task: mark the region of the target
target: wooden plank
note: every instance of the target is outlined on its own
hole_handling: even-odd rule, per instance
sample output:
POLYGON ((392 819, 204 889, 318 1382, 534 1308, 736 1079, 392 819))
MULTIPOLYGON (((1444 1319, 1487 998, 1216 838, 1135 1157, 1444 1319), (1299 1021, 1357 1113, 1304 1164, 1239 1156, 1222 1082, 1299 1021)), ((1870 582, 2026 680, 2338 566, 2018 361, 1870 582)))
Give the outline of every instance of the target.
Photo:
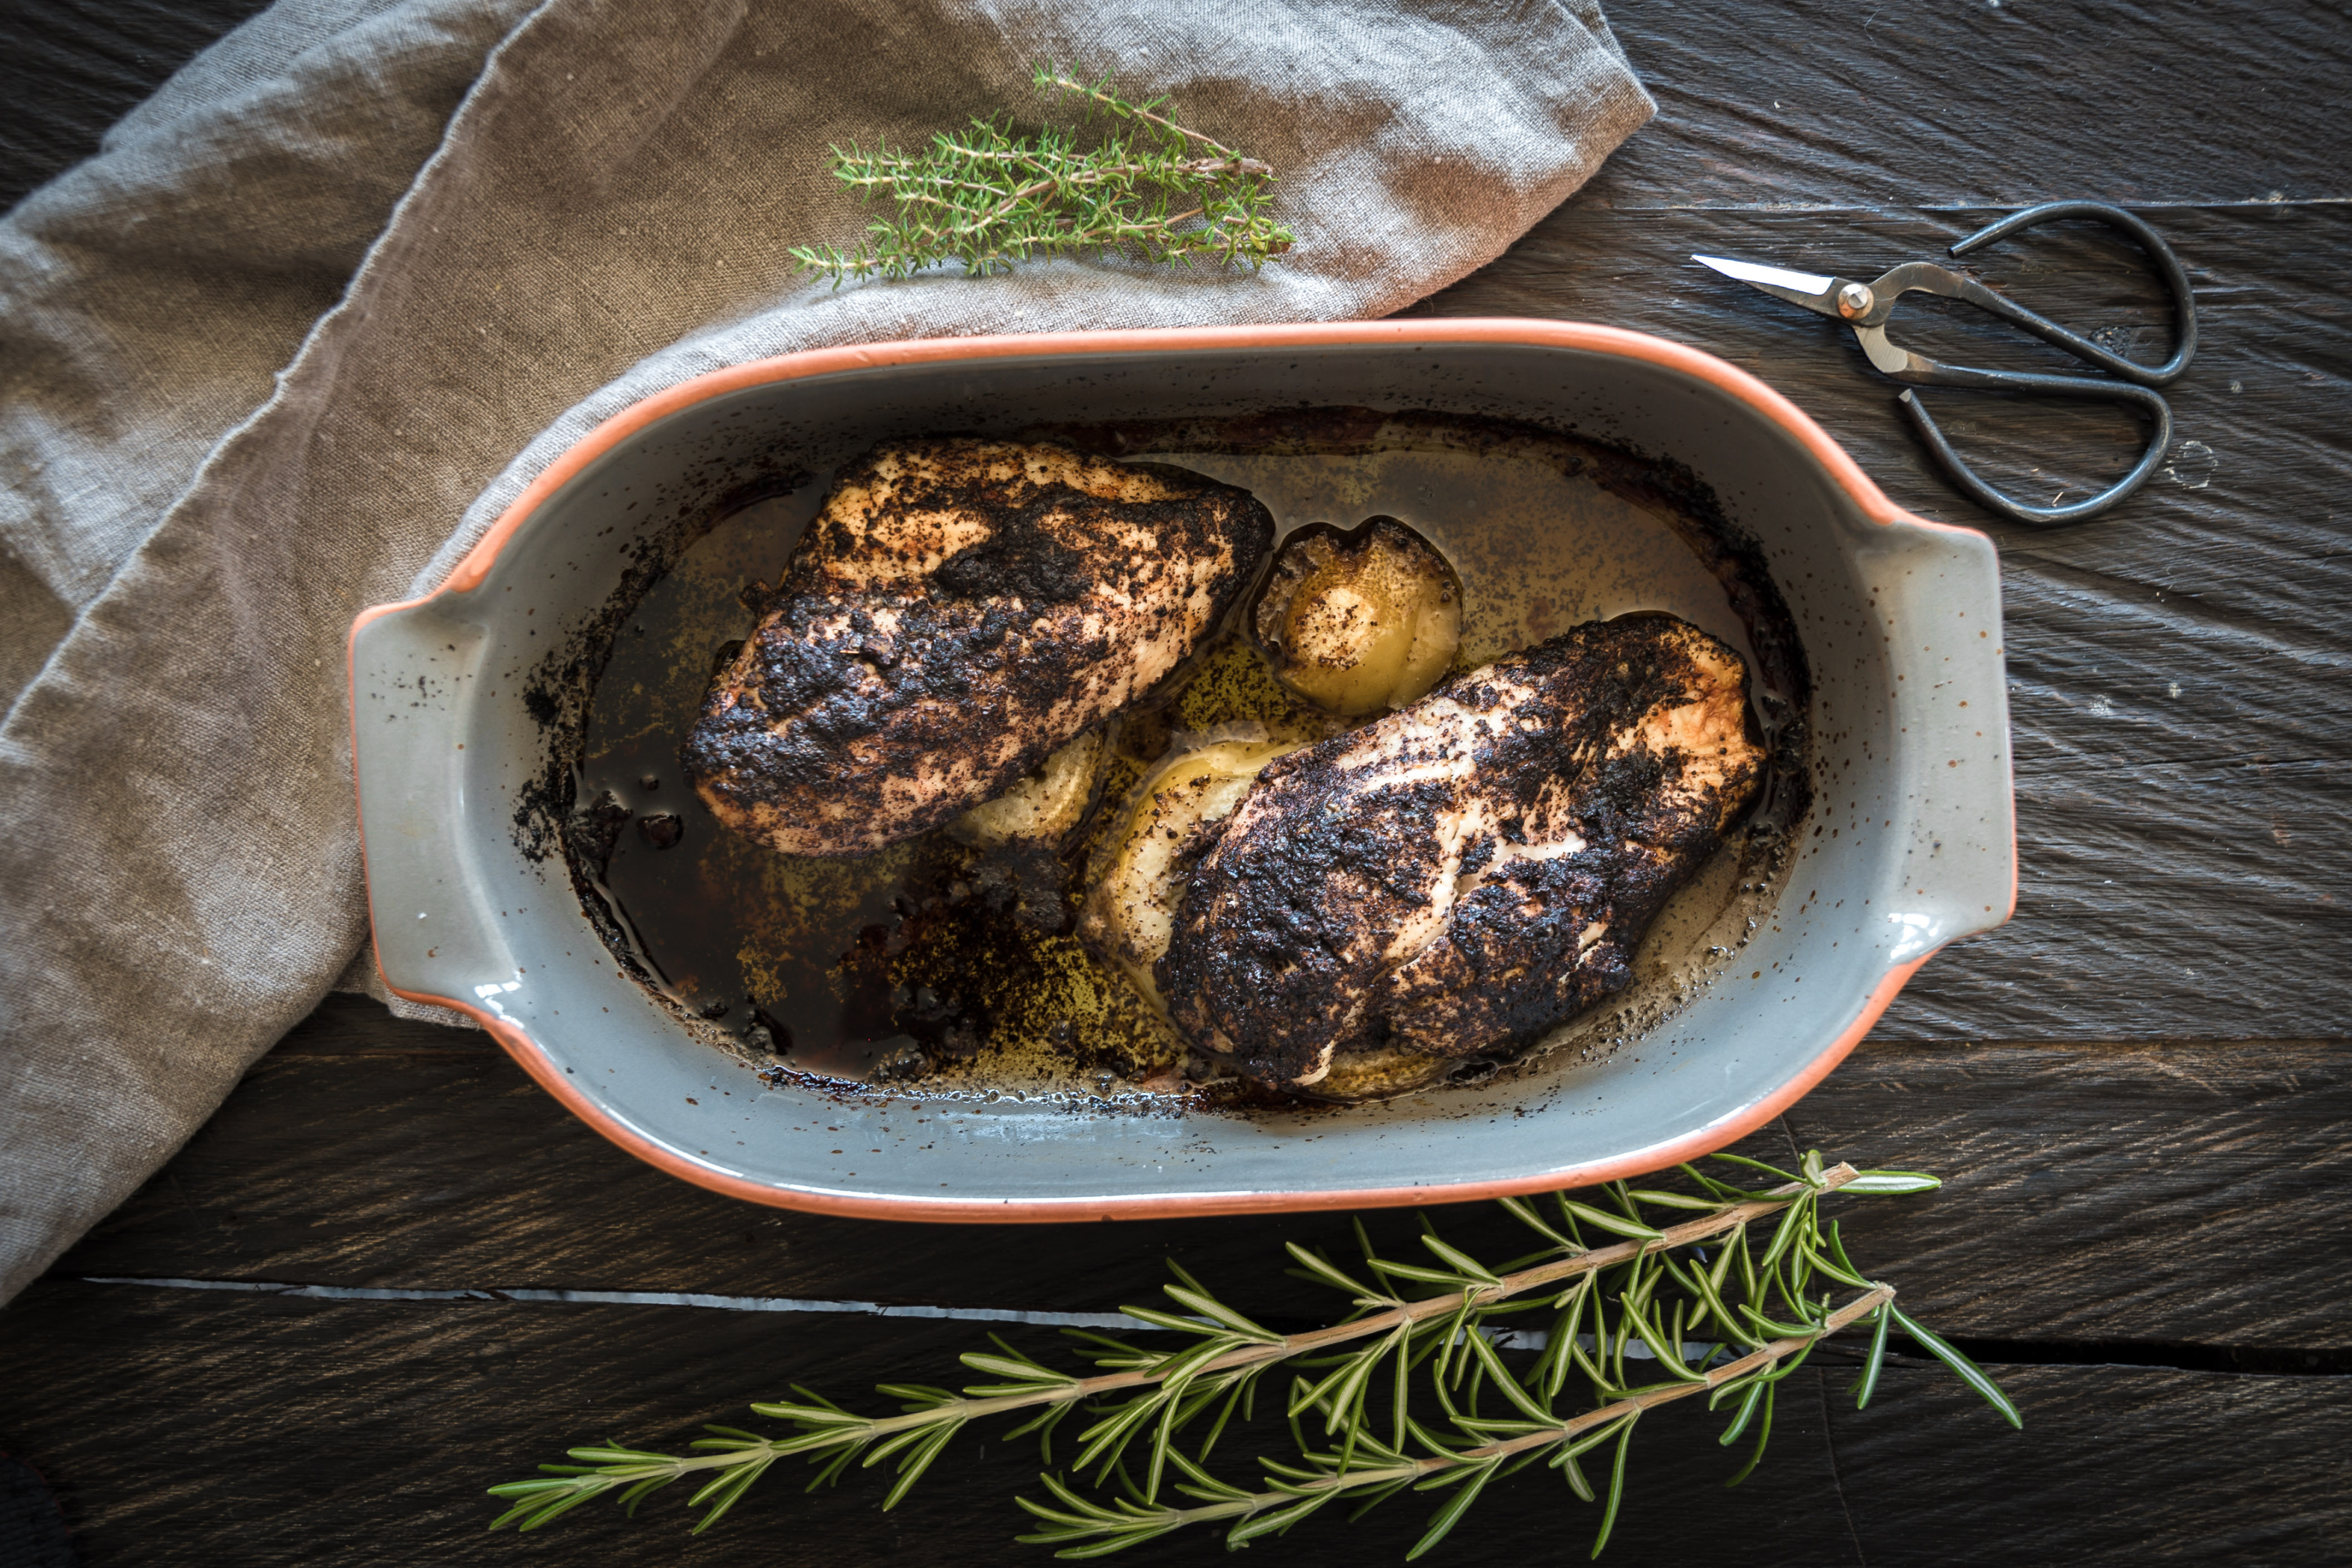
MULTIPOLYGON (((2343 300, 2352 294, 2352 205, 2171 210, 2159 216, 2198 282, 2205 346, 2173 397, 2179 441, 2206 447, 2107 518, 2048 533, 2000 524, 2022 880, 2016 921, 1931 963, 1892 1009, 1880 1032, 1899 1038, 2218 1038, 2352 1034, 2352 993, 2311 956, 2342 940, 2352 908, 2352 710, 2332 699, 2352 663, 2338 607, 2352 593, 2338 452, 2352 418, 2352 342, 2343 300)), ((1485 272, 1427 302, 1432 314, 1591 317, 1694 343, 1755 373, 1813 415, 1899 502, 1937 520, 1982 525, 1990 520, 1944 487, 1843 329, 1695 267, 1686 255, 1702 250, 1866 274, 1906 258, 1933 255, 1989 215, 1913 210, 1616 212, 1571 204, 1485 272)), ((1984 257, 1983 277, 2083 330, 2142 335, 2141 354, 2161 354, 2168 310, 2126 243, 2071 225, 1984 257)), ((2004 485, 2044 461, 2081 482, 2105 482, 2137 456, 2137 427, 2109 412, 1942 393, 1956 439, 2004 485)), ((1920 312, 1922 344, 1964 360, 2046 366, 2072 362, 2001 331, 1974 311, 1920 312)))
MULTIPOLYGON (((481 1491, 585 1440, 677 1446, 707 1422, 768 1426, 743 1408, 803 1377, 852 1406, 887 1408, 867 1387, 891 1378, 959 1379, 954 1355, 978 1339, 973 1327, 640 1308, 521 1306, 497 1302, 373 1303, 215 1297, 42 1281, 9 1309, 12 1331, 0 1345, 0 1434, 57 1484, 94 1566, 195 1563, 211 1554, 254 1568, 345 1551, 427 1563, 600 1563, 645 1555, 684 1565, 738 1561, 751 1549, 765 1563, 839 1564, 887 1562, 915 1551, 933 1562, 1037 1563, 1047 1554, 1011 1541, 1025 1525, 1012 1495, 1036 1489, 1035 1447, 974 1433, 898 1511, 881 1513, 877 1476, 857 1474, 837 1489, 806 1497, 787 1461, 712 1535, 688 1537, 679 1493, 659 1496, 633 1524, 611 1508, 584 1510, 525 1543, 483 1532, 496 1510, 481 1491)), ((1747 1562, 1799 1564, 1853 1561, 1817 1398, 1784 1409, 1771 1488, 1746 1488, 1691 1518, 1675 1494, 1717 1487, 1733 1465, 1687 1412, 1651 1426, 1622 1540, 1646 1535, 1747 1562), (1759 1557, 1743 1543, 1773 1540, 1759 1557)), ((1549 1472, 1533 1471, 1494 1494, 1449 1560, 1495 1563, 1554 1537, 1587 1541, 1596 1521, 1549 1472)), ((1350 1531, 1336 1516, 1281 1547, 1286 1561, 1332 1562, 1367 1548, 1401 1557, 1433 1505, 1408 1497, 1350 1531)), ((1222 1544, 1196 1534, 1121 1555, 1138 1564, 1223 1561, 1222 1544)), ((1255 1476, 1228 1441, 1225 1469, 1240 1480, 1255 1476)))
POLYGON ((1615 207, 1703 205, 1871 205, 1898 194, 1910 204, 2016 204, 2084 197, 2126 203, 2316 198, 2352 195, 2345 149, 2352 44, 2339 8, 2322 0, 2233 0, 2190 8, 2105 5, 2097 0, 2011 0, 1960 5, 1888 0, 1855 6, 1815 3, 1754 5, 1609 0, 1606 14, 1662 111, 1607 163, 1578 203, 1615 207))
POLYGON ((2340 1040, 2182 1047, 1977 1044, 1946 1048, 1867 1044, 1785 1118, 1790 1142, 1880 1163, 1918 1160, 1948 1177, 1948 1190, 1925 1199, 1840 1205, 1857 1254, 1903 1287, 1906 1308, 1948 1333, 2039 1346, 2101 1345, 2114 1361, 2173 1361, 2184 1346, 2234 1348, 2246 1352, 2331 1352, 2337 1370, 2351 1370, 2352 1326, 2342 1308, 2341 1279, 2352 1250, 2334 1213, 2352 1174, 2352 1057, 2340 1040))
MULTIPOLYGON (((898 1512, 879 1513, 877 1478, 861 1474, 835 1491, 802 1497, 787 1463, 712 1535, 688 1538, 675 1493, 656 1499, 633 1524, 609 1508, 584 1510, 527 1543, 486 1534, 483 1488, 591 1438, 673 1446, 707 1420, 759 1426, 741 1407, 803 1375, 849 1404, 877 1379, 949 1378, 971 1327, 635 1308, 269 1300, 44 1281, 16 1303, 0 1352, 0 1434, 58 1484, 90 1563, 112 1568, 221 1560, 258 1568, 343 1552, 436 1564, 607 1562, 625 1554, 688 1565, 740 1559, 836 1565, 924 1555, 934 1562, 1037 1563, 1043 1554, 1015 1544, 1011 1493, 1034 1485, 1034 1449, 976 1434, 898 1512)), ((1721 1560, 1753 1564, 2116 1561, 2126 1547, 2212 1548, 2204 1561, 2317 1562, 2351 1520, 2342 1485, 2352 1382, 2082 1367, 1996 1368, 2027 1415, 2016 1435, 1939 1374, 1897 1367, 1870 1412, 1849 1409, 1842 1368, 1791 1379, 1768 1468, 1738 1491, 1719 1486, 1735 1461, 1712 1441, 1717 1423, 1684 1405, 1644 1421, 1612 1563, 1721 1560)), ((1548 1471, 1533 1470, 1494 1488, 1444 1560, 1470 1563, 1581 1558, 1595 1520, 1548 1471)), ((1405 1498, 1351 1528, 1333 1515, 1313 1521, 1279 1547, 1286 1562, 1319 1563, 1401 1558, 1429 1506, 1405 1498)), ((1176 1537, 1123 1558, 1140 1564, 1223 1560, 1213 1539, 1176 1537)), ((1249 1476, 1229 1440, 1223 1469, 1249 1476)))
MULTIPOLYGON (((333 1001, 263 1062, 178 1158, 57 1265, 58 1277, 196 1278, 364 1286, 638 1289, 1085 1311, 1155 1300, 1172 1256, 1252 1310, 1293 1322, 1320 1318, 1333 1299, 1280 1276, 1285 1238, 1347 1248, 1345 1219, 1327 1215, 1118 1224, 1073 1230, 898 1225, 767 1210, 711 1195, 623 1155, 565 1113, 480 1037, 390 1018, 359 998, 333 1001)), ((2340 1300, 2347 1247, 2336 1220, 2352 1157, 2352 1056, 2325 1042, 2136 1047, 2067 1045, 1866 1046, 1749 1151, 1783 1163, 1806 1145, 1865 1163, 1927 1164, 1951 1184, 1934 1198, 1841 1202, 1863 1262, 1896 1282, 1924 1318, 1951 1335, 2053 1346, 2112 1342, 2117 1359, 2170 1359, 2180 1346, 2341 1352, 2352 1347, 2340 1300)), ((1433 1206, 1446 1234, 1499 1257, 1525 1250, 1511 1224, 1485 1205, 1433 1206)), ((1376 1235, 1411 1230, 1410 1215, 1374 1216, 1376 1235)))
POLYGON ((1916 1367, 1895 1372, 1869 1411, 1853 1411, 1845 1376, 1824 1374, 1838 1471, 1865 1561, 1875 1567, 1958 1568, 1958 1564, 2184 1563, 2263 1564, 2266 1568, 2342 1563, 2352 1520, 2352 1378, 2264 1377, 2100 1367, 2016 1367, 1994 1369, 2026 1419, 2022 1433, 2001 1426, 1951 1379, 1916 1367))
POLYGON ((17 0, 8 7, 8 49, 0 52, 0 100, 12 108, 0 121, 0 210, 11 205, 33 189, 98 150, 102 134, 114 121, 154 91, 181 65, 237 24, 263 8, 266 0, 17 0))

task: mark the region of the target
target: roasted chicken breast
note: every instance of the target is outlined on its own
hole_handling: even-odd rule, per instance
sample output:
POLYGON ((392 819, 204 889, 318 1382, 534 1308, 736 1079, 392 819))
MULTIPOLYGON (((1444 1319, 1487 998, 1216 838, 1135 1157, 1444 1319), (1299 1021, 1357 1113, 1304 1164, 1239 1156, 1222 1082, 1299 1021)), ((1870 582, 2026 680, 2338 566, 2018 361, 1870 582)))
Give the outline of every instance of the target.
POLYGON ((761 619, 737 656, 718 674, 681 754, 695 788, 727 826, 788 854, 837 857, 862 855, 940 825, 1012 786, 1076 736, 1148 692, 1221 624, 1256 575, 1272 542, 1272 518, 1248 493, 1175 469, 1115 463, 1056 447, 950 438, 882 447, 846 467, 774 588, 746 593, 761 619))
POLYGON ((1169 948, 1154 967, 1160 992, 1180 1030, 1258 1079, 1303 1089, 1325 1079, 1338 1053, 1399 1047, 1453 1057, 1532 1039, 1628 983, 1630 957, 1653 917, 1758 796, 1767 754, 1748 732, 1745 665, 1734 650, 1685 621, 1646 613, 1585 626, 1445 683, 1409 709, 1268 763, 1190 868, 1169 948))

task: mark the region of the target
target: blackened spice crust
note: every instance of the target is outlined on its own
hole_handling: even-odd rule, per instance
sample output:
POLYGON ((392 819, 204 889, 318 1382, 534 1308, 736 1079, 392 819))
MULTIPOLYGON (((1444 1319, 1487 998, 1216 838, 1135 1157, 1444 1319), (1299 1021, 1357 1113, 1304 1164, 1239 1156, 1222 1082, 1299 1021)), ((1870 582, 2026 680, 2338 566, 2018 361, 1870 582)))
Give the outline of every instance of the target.
POLYGON ((777 587, 746 594, 761 624, 716 679, 680 754, 696 788, 728 826, 786 853, 838 857, 864 854, 933 827, 1008 787, 1075 736, 1149 692, 1223 623, 1255 577, 1272 542, 1273 520, 1248 493, 1179 470, 1118 464, 1048 446, 944 439, 879 449, 845 468, 777 587))
POLYGON ((1631 956, 1650 922, 1758 795, 1767 759, 1748 720, 1745 665, 1723 644, 1671 616, 1643 614, 1587 625, 1444 684, 1409 710, 1270 763, 1190 872, 1172 941, 1155 974, 1176 1022, 1192 1040, 1268 1083, 1307 1088, 1328 1075, 1336 1054, 1397 1047, 1449 1058, 1528 1043, 1629 984, 1631 956))

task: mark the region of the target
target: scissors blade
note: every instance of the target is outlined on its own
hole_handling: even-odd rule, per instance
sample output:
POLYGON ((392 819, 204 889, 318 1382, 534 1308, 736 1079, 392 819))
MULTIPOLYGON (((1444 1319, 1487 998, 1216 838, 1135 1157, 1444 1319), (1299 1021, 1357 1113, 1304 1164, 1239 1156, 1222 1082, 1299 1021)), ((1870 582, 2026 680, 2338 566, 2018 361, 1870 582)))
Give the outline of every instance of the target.
POLYGON ((1841 284, 1837 279, 1716 257, 1695 255, 1690 258, 1722 274, 1748 284, 1768 294, 1834 319, 1842 318, 1834 298, 1841 284))

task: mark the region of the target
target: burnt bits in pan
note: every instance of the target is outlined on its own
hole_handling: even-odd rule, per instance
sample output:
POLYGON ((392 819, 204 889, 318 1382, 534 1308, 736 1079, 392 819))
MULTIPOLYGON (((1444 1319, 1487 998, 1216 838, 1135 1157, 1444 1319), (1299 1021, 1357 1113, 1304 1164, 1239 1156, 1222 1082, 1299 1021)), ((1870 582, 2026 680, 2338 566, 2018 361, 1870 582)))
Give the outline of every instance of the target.
MULTIPOLYGON (((1080 940, 1080 909, 1113 863, 1114 829, 1144 773, 1227 726, 1317 741, 1364 721, 1329 712, 1284 680, 1247 614, 1265 601, 1254 595, 1176 679, 1101 726, 1076 826, 1057 834, 994 835, 973 815, 855 860, 782 857, 726 832, 677 777, 677 753, 715 668, 738 654, 756 618, 736 597, 746 581, 774 582, 831 486, 821 474, 719 521, 630 606, 583 717, 568 847, 584 897, 618 954, 701 1034, 762 1065, 894 1091, 1170 1094, 1249 1104, 1299 1103, 1186 1049, 1129 979, 1080 940), (677 842, 658 849, 628 825, 657 811, 680 817, 677 842)), ((1674 612, 1736 647, 1752 672, 1753 710, 1769 755, 1769 798, 1657 921, 1624 993, 1570 1026, 1570 1050, 1596 1056, 1632 1037, 1744 942, 1743 921, 1769 908, 1782 828, 1804 810, 1808 676, 1786 612, 1761 560, 1687 472, 1620 450, 1524 426, 1436 416, 1335 409, 1230 420, 1032 431, 1078 451, 1182 468, 1255 495, 1275 515, 1281 542, 1391 518, 1444 562, 1458 582, 1462 669, 1542 642, 1578 624, 1645 608, 1674 612)), ((1511 1068, 1515 1047, 1445 1062, 1411 1052, 1351 1057, 1349 1080, 1307 1090, 1350 1099, 1511 1068)), ((1003 798, 1006 814, 1031 785, 1051 796, 1049 758, 1003 798)))

